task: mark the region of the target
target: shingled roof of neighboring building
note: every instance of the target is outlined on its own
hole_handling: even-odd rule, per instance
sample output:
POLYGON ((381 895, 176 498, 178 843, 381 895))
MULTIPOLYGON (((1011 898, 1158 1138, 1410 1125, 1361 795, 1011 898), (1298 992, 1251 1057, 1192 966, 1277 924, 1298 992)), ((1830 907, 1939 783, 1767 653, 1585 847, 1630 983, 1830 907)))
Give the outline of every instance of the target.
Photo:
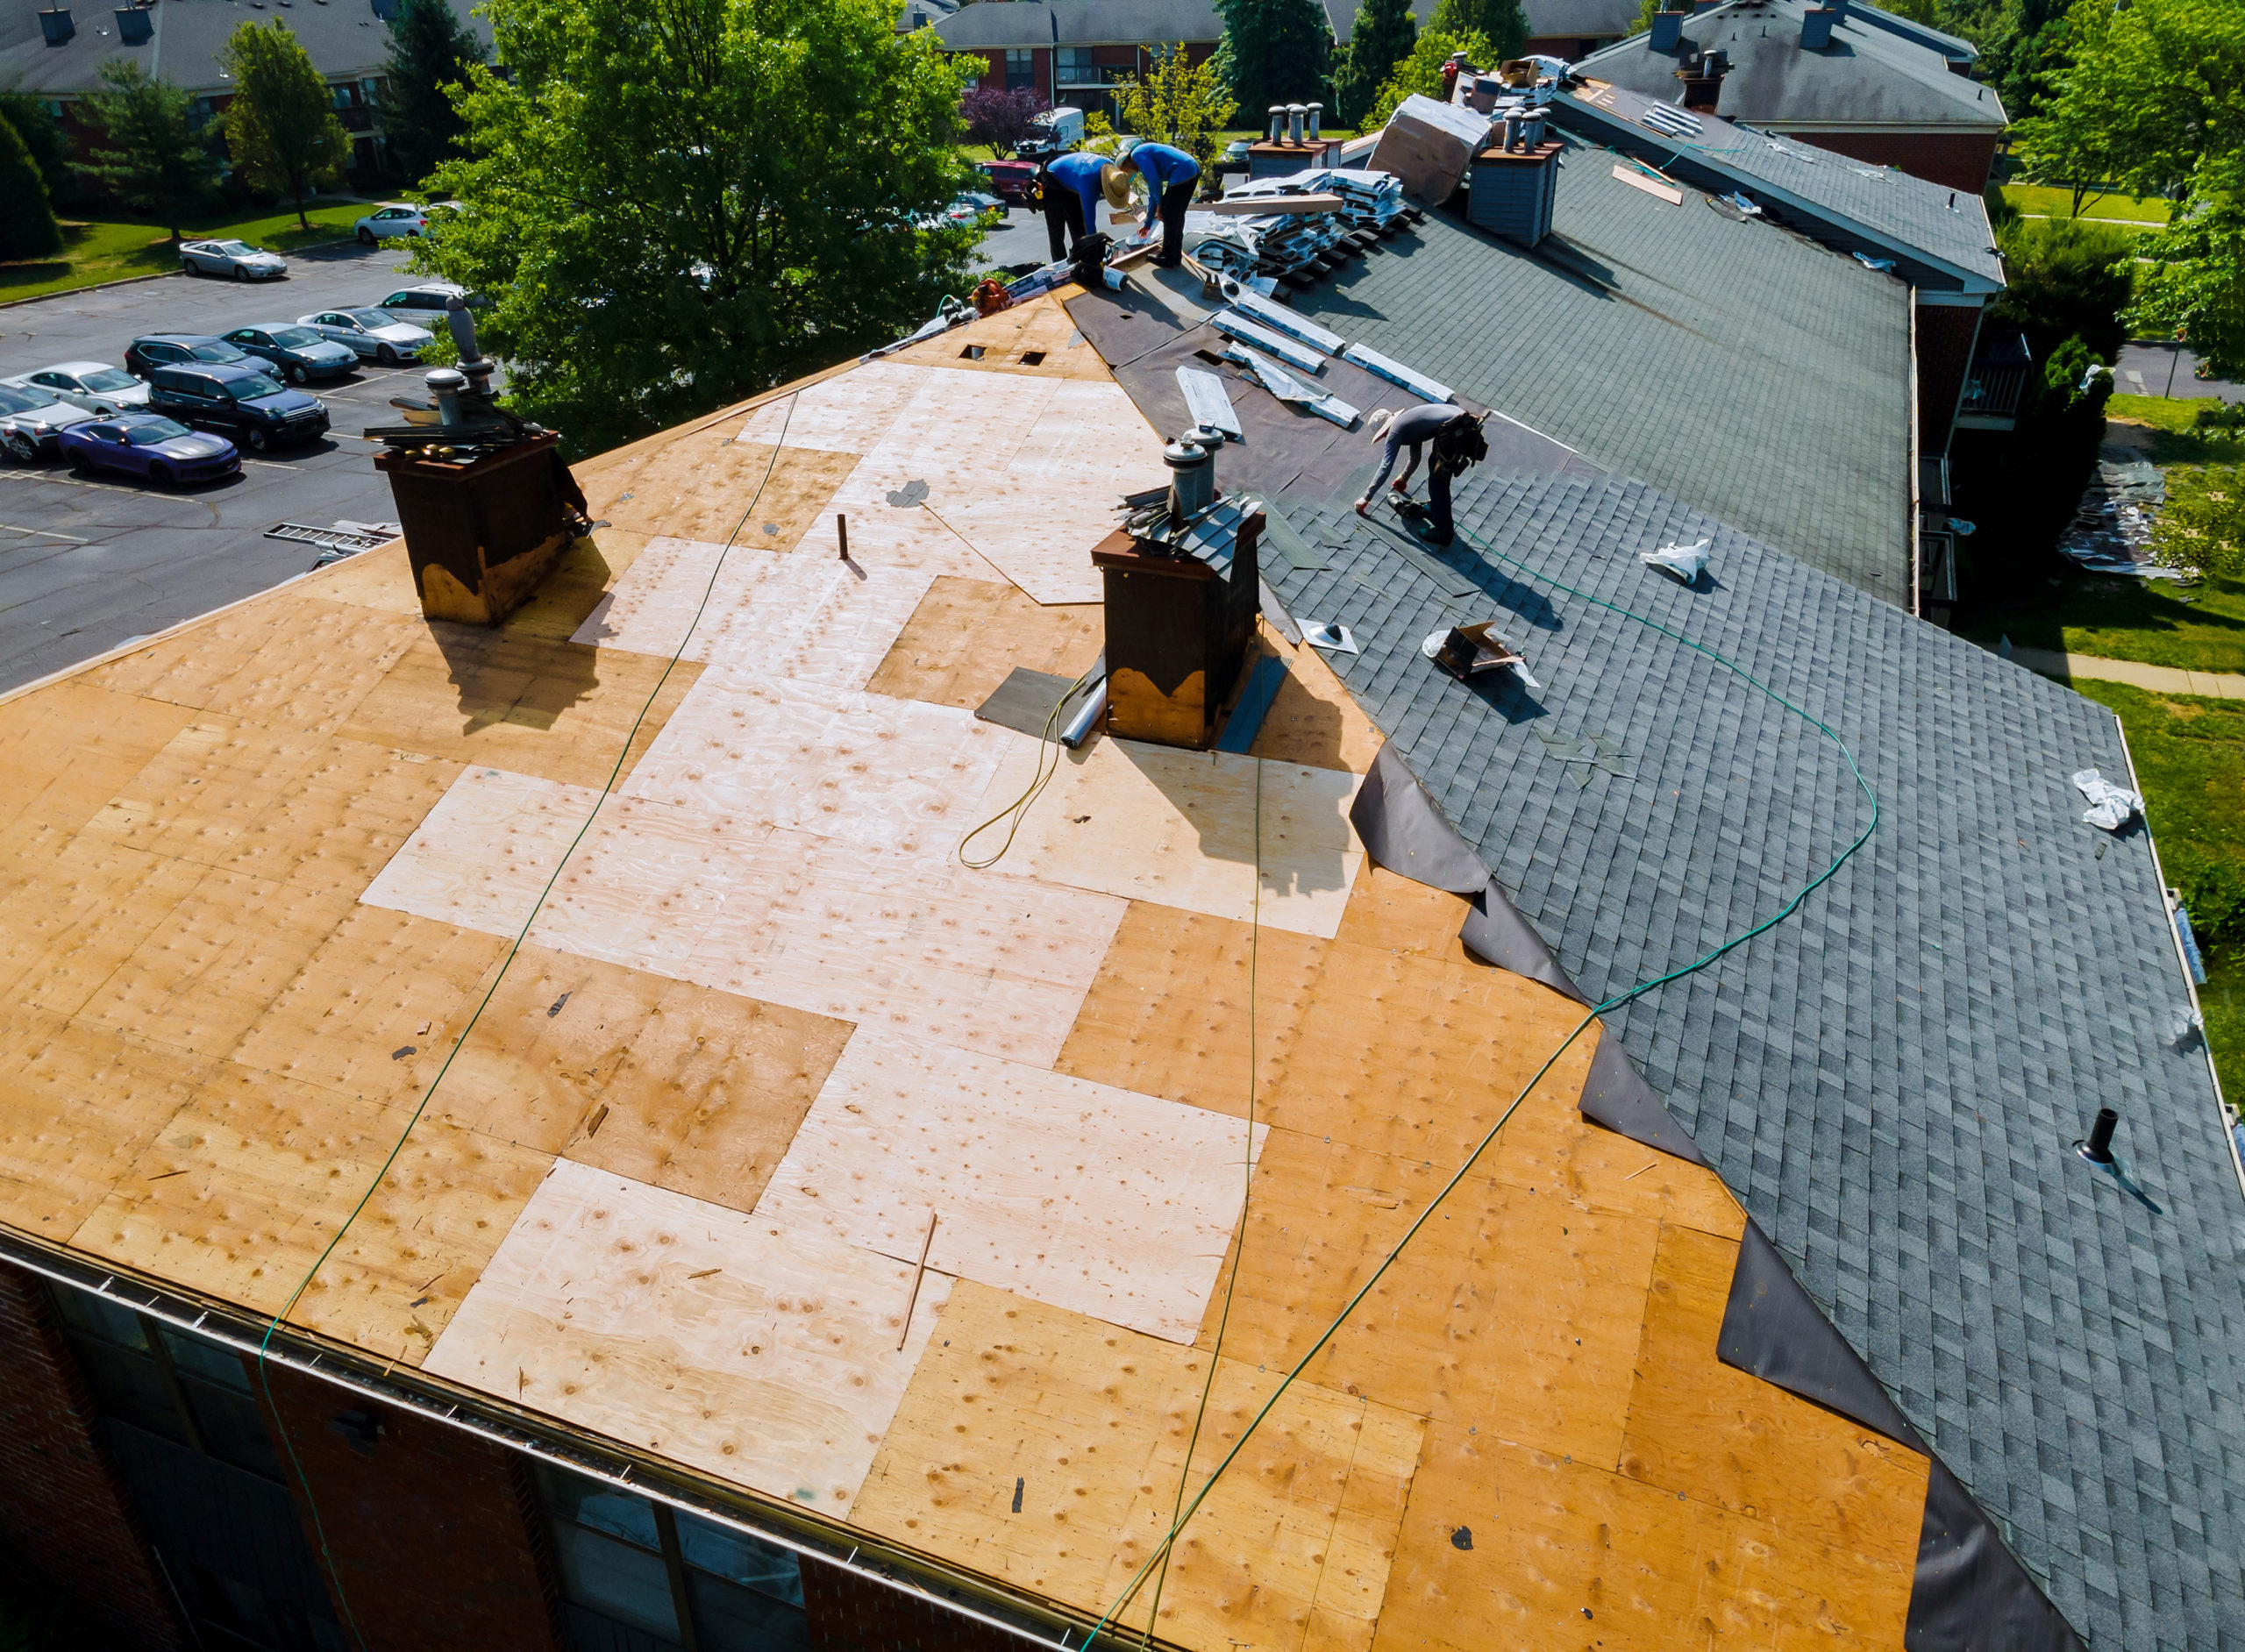
POLYGON ((1679 95, 1677 68, 1693 50, 1726 52, 1729 64, 1714 111, 1728 118, 1829 127, 1884 126, 2001 128, 2008 118, 1994 89, 1951 72, 1942 51, 1849 14, 1834 27, 1830 46, 1807 50, 1800 44, 1804 0, 1732 0, 1686 19, 1679 46, 1672 52, 1656 51, 1648 34, 1635 36, 1582 59, 1576 67, 1582 74, 1629 88, 1657 101, 1675 102, 1679 95))
POLYGON ((1302 312, 1525 422, 1603 466, 1640 478, 1889 602, 1910 604, 1908 293, 1900 283, 1767 224, 1733 222, 1688 189, 1680 206, 1617 178, 1613 153, 1571 140, 1557 184, 1553 236, 1529 253, 1439 212, 1430 214, 1415 243, 1374 255, 1295 297, 1302 312))
MULTIPOLYGON (((1630 0, 1522 0, 1529 39, 1598 39, 1624 36, 1635 31, 1640 7, 1630 0)), ((1322 0, 1330 26, 1337 40, 1350 39, 1361 0, 1322 0)), ((1410 9, 1420 30, 1429 27, 1438 0, 1411 0, 1410 9)))
MULTIPOLYGON (((220 74, 224 42, 250 15, 244 9, 214 0, 175 0, 144 10, 153 34, 145 43, 124 45, 110 10, 98 8, 80 14, 73 38, 57 46, 46 44, 39 18, 42 0, 0 0, 0 84, 53 97, 68 97, 97 90, 99 67, 111 58, 135 62, 150 76, 160 76, 199 95, 225 94, 232 88, 220 74)), ((294 33, 324 77, 333 79, 374 76, 383 73, 390 42, 388 25, 369 0, 335 0, 335 4, 295 6, 279 16, 294 33)), ((462 25, 488 46, 493 39, 488 20, 460 0, 452 2, 462 25)))
POLYGON ((951 50, 1063 44, 1202 42, 1220 39, 1224 30, 1221 18, 1208 0, 1012 0, 1008 3, 966 5, 935 25, 945 46, 951 50))

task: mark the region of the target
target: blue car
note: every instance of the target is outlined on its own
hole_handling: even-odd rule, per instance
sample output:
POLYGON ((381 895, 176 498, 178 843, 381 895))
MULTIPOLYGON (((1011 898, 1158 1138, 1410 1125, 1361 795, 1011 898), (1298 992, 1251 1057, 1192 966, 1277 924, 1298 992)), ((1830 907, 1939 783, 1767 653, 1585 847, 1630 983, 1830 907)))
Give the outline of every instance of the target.
POLYGON ((139 477, 162 488, 213 480, 239 472, 241 461, 234 446, 220 437, 197 432, 161 415, 134 414, 73 425, 58 433, 60 452, 82 471, 110 470, 139 477))
POLYGON ((337 377, 354 368, 359 359, 354 350, 326 339, 312 328, 296 322, 275 322, 236 328, 224 336, 224 342, 274 365, 291 382, 302 384, 312 380, 337 377))
POLYGON ((275 445, 317 440, 331 427, 324 404, 307 393, 285 388, 260 364, 171 366, 158 367, 150 384, 150 409, 172 419, 204 430, 215 426, 232 439, 260 453, 275 445))

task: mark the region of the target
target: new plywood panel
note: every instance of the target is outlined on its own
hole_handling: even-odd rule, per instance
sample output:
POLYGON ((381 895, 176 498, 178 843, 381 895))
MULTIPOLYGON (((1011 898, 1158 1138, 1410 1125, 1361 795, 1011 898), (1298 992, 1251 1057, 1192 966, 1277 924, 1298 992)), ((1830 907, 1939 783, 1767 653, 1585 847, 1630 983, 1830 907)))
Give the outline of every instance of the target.
POLYGON ((791 443, 776 450, 768 440, 736 439, 732 430, 720 424, 689 433, 630 464, 603 472, 586 488, 590 516, 628 531, 677 537, 777 551, 789 550, 856 462, 854 456, 791 443))
POLYGON ((25 838, 0 901, 0 992, 9 1002, 68 1016, 75 1014, 199 884, 207 868, 87 837, 71 842, 49 828, 36 839, 25 838))
POLYGON ((1738 1252, 1737 1240, 1670 1226, 1662 1232, 1619 1470, 1629 1478, 1770 1521, 1798 1545, 1815 1544, 1907 1580, 1914 1563, 1929 1464, 1924 1456, 1850 1421, 1718 1361, 1715 1351, 1738 1252))
POLYGON ((860 1031, 843 1054, 757 1207, 759 1215, 909 1261, 918 1257, 931 1212, 937 1217, 930 1266, 1177 1342, 1192 1341, 1245 1193, 1247 1165, 1260 1138, 1230 1118, 1011 1063, 871 1031, 860 1031))
POLYGON ((537 901, 602 801, 600 791, 479 765, 464 769, 409 839, 361 894, 363 902, 512 938, 529 922, 537 901))
POLYGON ((1103 608, 1098 604, 1041 606, 1012 584, 941 575, 935 580, 866 686, 869 692, 971 710, 981 705, 1016 666, 1074 679, 1093 666, 1103 643, 1103 608))
POLYGON ((193 714, 182 707, 104 689, 82 679, 71 679, 8 701, 0 726, 0 774, 8 778, 0 793, 0 829, 45 826, 74 834, 169 742, 193 714))
MULTIPOLYGON (((1472 1175, 1443 1200, 1313 1361, 1306 1375, 1322 1385, 1610 1467, 1618 1463, 1659 1229, 1652 1219, 1583 1213, 1553 1193, 1472 1175)), ((1290 1369, 1342 1314, 1455 1170, 1277 1129, 1266 1143, 1233 1260, 1238 1271, 1222 1350, 1229 1358, 1290 1369)), ((1212 1342, 1219 1313, 1212 1305, 1201 1337, 1212 1342)))
POLYGON ((509 632, 542 637, 557 642, 568 640, 631 567, 647 537, 610 526, 602 526, 574 541, 520 608, 506 618, 502 628, 509 632))
MULTIPOLYGON (((885 1536, 1096 1613, 1108 1610, 1149 1558, 1171 1522, 1208 1356, 961 1280, 858 1498, 852 1520, 885 1536)), ((1280 1400, 1180 1537, 1163 1589, 1158 1634, 1194 1648, 1365 1647, 1387 1584, 1387 1566, 1420 1445, 1420 1420, 1358 1399, 1298 1383, 1280 1400)), ((1219 1370, 1188 1479, 1196 1491, 1277 1385, 1278 1376, 1227 1359, 1219 1370)), ((1143 1628, 1151 1599, 1150 1585, 1116 1620, 1143 1628)))
POLYGON ((1098 352, 1083 338, 1057 296, 1047 293, 896 352, 894 361, 926 366, 1109 381, 1112 376, 1098 352), (1044 360, 1031 364, 1023 358, 1030 352, 1041 352, 1044 360), (967 352, 975 348, 982 352, 978 360, 967 352))
POLYGON ((288 1317, 291 1322, 417 1364, 529 1198, 550 1159, 425 1117, 415 1124, 410 1106, 360 1101, 226 1062, 165 1125, 111 1193, 70 1236, 73 1247, 268 1314, 279 1314, 317 1263, 319 1270, 288 1317))
POLYGON ((1423 885, 1379 866, 1367 857, 1359 863, 1335 939, 1343 943, 1450 962, 1471 962, 1457 935, 1472 907, 1465 898, 1423 885))
POLYGON ((417 616, 422 613, 421 599, 416 588, 405 544, 401 538, 373 550, 360 552, 308 576, 301 589, 324 601, 351 604, 405 616, 417 616))
POLYGON ((737 1210, 752 1208, 851 1034, 849 1024, 531 944, 520 951, 453 1062, 432 1106, 452 1122, 737 1210))
MULTIPOLYGON (((1299 932, 1329 936, 1336 932, 1362 851, 1346 819, 1358 777, 1332 771, 1259 762, 1244 755, 1195 752, 1102 737, 1062 755, 1054 780, 1027 813, 1000 869, 1081 887, 1299 932)), ((983 815, 993 814, 1027 787, 1040 747, 1024 744, 1000 768, 986 794, 983 815)))
POLYGON ((925 1278, 908 1328, 915 1267, 566 1161, 556 1164, 426 1364, 427 1370, 731 1481, 844 1518, 935 1326, 951 1282, 937 1272, 925 1278))
MULTIPOLYGON (((1478 1652, 1493 1646, 1600 1648, 1605 1652, 1819 1648, 1821 1652, 1863 1652, 1901 1645, 1911 1575, 1792 1535, 1776 1521, 1747 1517, 1585 1463, 1502 1442, 1461 1424, 1433 1424, 1415 1475, 1374 1648, 1478 1652)), ((1912 1516, 1906 1543, 1914 1555, 1919 1521, 1912 1516)))
POLYGON ((750 414, 731 431, 741 441, 862 455, 876 445, 923 383, 928 369, 886 360, 861 365, 786 396, 774 398, 750 414))
POLYGON ((424 623, 424 634, 362 698, 340 733, 365 742, 598 787, 646 748, 698 675, 698 667, 643 656, 438 621, 424 623))
POLYGON ((1365 715, 1315 648, 1287 646, 1265 628, 1262 633, 1263 646, 1286 661, 1286 675, 1265 716, 1251 749, 1255 755, 1276 760, 1365 773, 1386 738, 1365 715))
POLYGON ((706 673, 638 767, 624 790, 631 795, 729 815, 741 820, 790 827, 875 848, 944 858, 977 817, 973 813, 1002 753, 1023 737, 959 710, 773 678, 743 670, 716 667, 706 673))

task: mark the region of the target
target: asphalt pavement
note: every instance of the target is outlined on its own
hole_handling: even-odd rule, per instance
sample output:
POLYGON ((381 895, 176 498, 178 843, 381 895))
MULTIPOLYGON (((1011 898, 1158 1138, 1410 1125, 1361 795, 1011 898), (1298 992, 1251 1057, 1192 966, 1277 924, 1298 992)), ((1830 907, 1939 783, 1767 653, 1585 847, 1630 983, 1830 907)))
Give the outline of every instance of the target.
MULTIPOLYGON (((394 520, 388 483, 371 468, 376 445, 356 435, 362 425, 388 421, 389 396, 418 388, 419 369, 367 366, 312 390, 328 405, 333 427, 318 443, 246 457, 240 475, 205 487, 168 494, 127 481, 75 477, 61 463, 34 468, 0 461, 0 689, 33 680, 129 640, 247 596, 310 569, 317 548, 261 537, 282 521, 324 526, 337 520, 394 520)), ((73 359, 119 363, 131 339, 151 331, 221 332, 233 326, 378 299, 402 284, 403 252, 344 245, 289 253, 290 275, 274 283, 244 284, 183 276, 67 294, 0 310, 0 377, 73 359)))
POLYGON ((2170 395, 2178 399, 2215 397, 2228 402, 2245 401, 2245 385, 2221 381, 2198 380, 2194 375, 2199 359, 2185 347, 2157 341, 2132 341, 2123 346, 2114 369, 2115 387, 2122 394, 2170 395))

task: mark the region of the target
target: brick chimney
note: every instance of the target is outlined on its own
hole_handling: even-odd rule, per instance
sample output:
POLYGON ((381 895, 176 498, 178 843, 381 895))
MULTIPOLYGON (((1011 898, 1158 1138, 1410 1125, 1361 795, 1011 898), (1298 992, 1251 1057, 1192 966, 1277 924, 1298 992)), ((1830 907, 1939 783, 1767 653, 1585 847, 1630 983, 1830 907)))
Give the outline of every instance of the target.
POLYGON ((1678 49, 1681 38, 1681 28, 1688 13, 1677 10, 1662 10, 1652 18, 1649 43, 1650 50, 1664 53, 1672 53, 1678 49))
POLYGON ((1691 110, 1714 113, 1719 103, 1721 86, 1728 68, 1727 53, 1720 51, 1694 54, 1675 74, 1683 85, 1683 107, 1691 110))
POLYGON ((1829 46, 1834 29, 1842 14, 1836 7, 1812 7, 1804 11, 1800 41, 1801 47, 1806 50, 1822 50, 1829 46))

